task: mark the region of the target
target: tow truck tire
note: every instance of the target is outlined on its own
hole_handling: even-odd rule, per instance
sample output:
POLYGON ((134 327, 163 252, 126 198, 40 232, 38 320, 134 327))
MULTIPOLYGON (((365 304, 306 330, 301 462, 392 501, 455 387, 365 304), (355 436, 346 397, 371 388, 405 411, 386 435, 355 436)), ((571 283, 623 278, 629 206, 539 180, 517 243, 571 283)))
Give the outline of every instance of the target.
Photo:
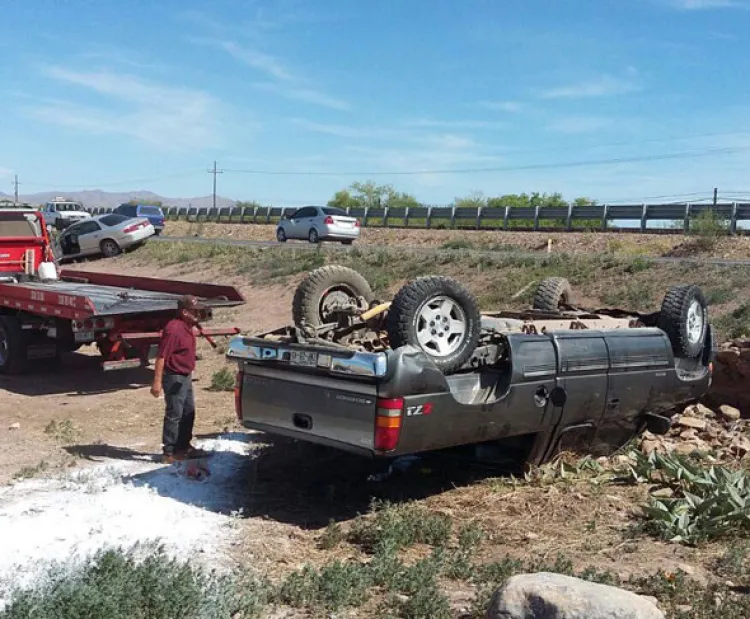
POLYGON ((391 347, 395 349, 405 345, 417 347, 430 356, 433 362, 445 375, 460 368, 470 359, 479 341, 481 330, 481 317, 477 301, 470 291, 454 279, 440 276, 426 276, 415 279, 403 286, 392 301, 387 317, 387 330, 391 347))
POLYGON ((688 284, 672 287, 666 294, 662 304, 657 326, 667 334, 672 345, 675 356, 679 358, 695 358, 703 352, 708 330, 707 304, 704 295, 698 286, 688 284))
POLYGON ((18 374, 22 372, 26 369, 27 361, 27 353, 26 340, 19 320, 14 316, 0 316, 0 374, 18 374))
POLYGON ((534 295, 533 302, 533 308, 536 310, 555 312, 560 310, 562 305, 572 305, 573 301, 573 293, 572 288, 567 279, 560 277, 550 277, 541 281, 534 295))
POLYGON ((300 327, 303 323, 307 326, 316 327, 333 321, 327 318, 325 307, 326 300, 334 294, 341 298, 347 297, 355 300, 359 297, 363 298, 366 305, 361 309, 365 310, 374 299, 374 294, 368 281, 358 272, 348 267, 337 265, 329 265, 312 270, 298 286, 293 299, 292 310, 294 324, 300 327))

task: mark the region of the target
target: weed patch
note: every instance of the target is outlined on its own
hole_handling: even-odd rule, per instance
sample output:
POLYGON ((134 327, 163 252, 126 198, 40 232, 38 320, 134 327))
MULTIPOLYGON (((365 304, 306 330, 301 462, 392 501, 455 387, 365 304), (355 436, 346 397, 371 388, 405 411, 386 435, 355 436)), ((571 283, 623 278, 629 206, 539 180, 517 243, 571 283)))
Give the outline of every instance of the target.
POLYGON ((654 451, 647 457, 639 451, 634 451, 629 455, 634 463, 628 467, 635 482, 656 482, 661 489, 666 489, 672 496, 667 498, 652 496, 648 505, 644 507, 648 530, 668 540, 693 544, 716 538, 750 531, 750 474, 744 469, 733 470, 720 466, 707 467, 686 457, 675 454, 661 455, 654 451))
POLYGON ((208 388, 209 391, 233 391, 235 386, 235 376, 229 368, 224 367, 213 373, 210 386, 208 388))
POLYGON ((66 420, 59 422, 53 419, 49 423, 43 431, 54 438, 56 442, 66 445, 73 443, 82 435, 81 431, 73 424, 71 420, 66 420))

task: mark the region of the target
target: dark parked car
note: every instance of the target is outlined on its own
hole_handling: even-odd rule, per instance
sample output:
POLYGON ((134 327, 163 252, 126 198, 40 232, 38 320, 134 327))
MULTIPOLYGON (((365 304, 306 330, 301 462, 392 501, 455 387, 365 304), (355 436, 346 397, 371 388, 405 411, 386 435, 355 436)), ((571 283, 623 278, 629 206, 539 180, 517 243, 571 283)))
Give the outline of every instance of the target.
POLYGON ((142 217, 147 218, 154 228, 156 235, 160 235, 163 231, 165 226, 165 217, 161 207, 153 205, 139 204, 133 204, 127 203, 121 205, 114 209, 114 213, 134 218, 142 217))

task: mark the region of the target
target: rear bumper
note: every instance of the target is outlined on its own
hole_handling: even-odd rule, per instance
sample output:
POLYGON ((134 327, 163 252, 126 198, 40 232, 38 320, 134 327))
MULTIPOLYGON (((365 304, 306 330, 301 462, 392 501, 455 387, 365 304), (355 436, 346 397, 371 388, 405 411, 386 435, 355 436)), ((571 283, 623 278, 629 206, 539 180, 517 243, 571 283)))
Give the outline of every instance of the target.
POLYGON ((331 227, 329 228, 324 228, 321 232, 320 236, 322 239, 337 240, 357 240, 360 236, 360 228, 355 228, 351 229, 347 228, 335 228, 331 227))
POLYGON ((243 427, 250 429, 257 430, 270 435, 275 435, 320 445, 366 458, 371 459, 388 459, 394 457, 391 455, 382 455, 372 450, 347 443, 320 436, 313 435, 305 432, 282 428, 246 420, 242 420, 243 427))

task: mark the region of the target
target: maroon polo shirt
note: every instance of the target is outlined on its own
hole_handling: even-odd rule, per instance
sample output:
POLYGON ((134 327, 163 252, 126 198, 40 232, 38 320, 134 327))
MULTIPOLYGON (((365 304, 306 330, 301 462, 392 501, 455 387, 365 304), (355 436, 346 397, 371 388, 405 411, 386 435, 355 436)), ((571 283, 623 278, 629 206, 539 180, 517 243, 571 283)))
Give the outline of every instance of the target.
POLYGON ((164 359, 166 371, 182 375, 189 375, 195 369, 196 359, 196 339, 191 326, 181 319, 172 319, 165 327, 162 333, 157 357, 164 359))

